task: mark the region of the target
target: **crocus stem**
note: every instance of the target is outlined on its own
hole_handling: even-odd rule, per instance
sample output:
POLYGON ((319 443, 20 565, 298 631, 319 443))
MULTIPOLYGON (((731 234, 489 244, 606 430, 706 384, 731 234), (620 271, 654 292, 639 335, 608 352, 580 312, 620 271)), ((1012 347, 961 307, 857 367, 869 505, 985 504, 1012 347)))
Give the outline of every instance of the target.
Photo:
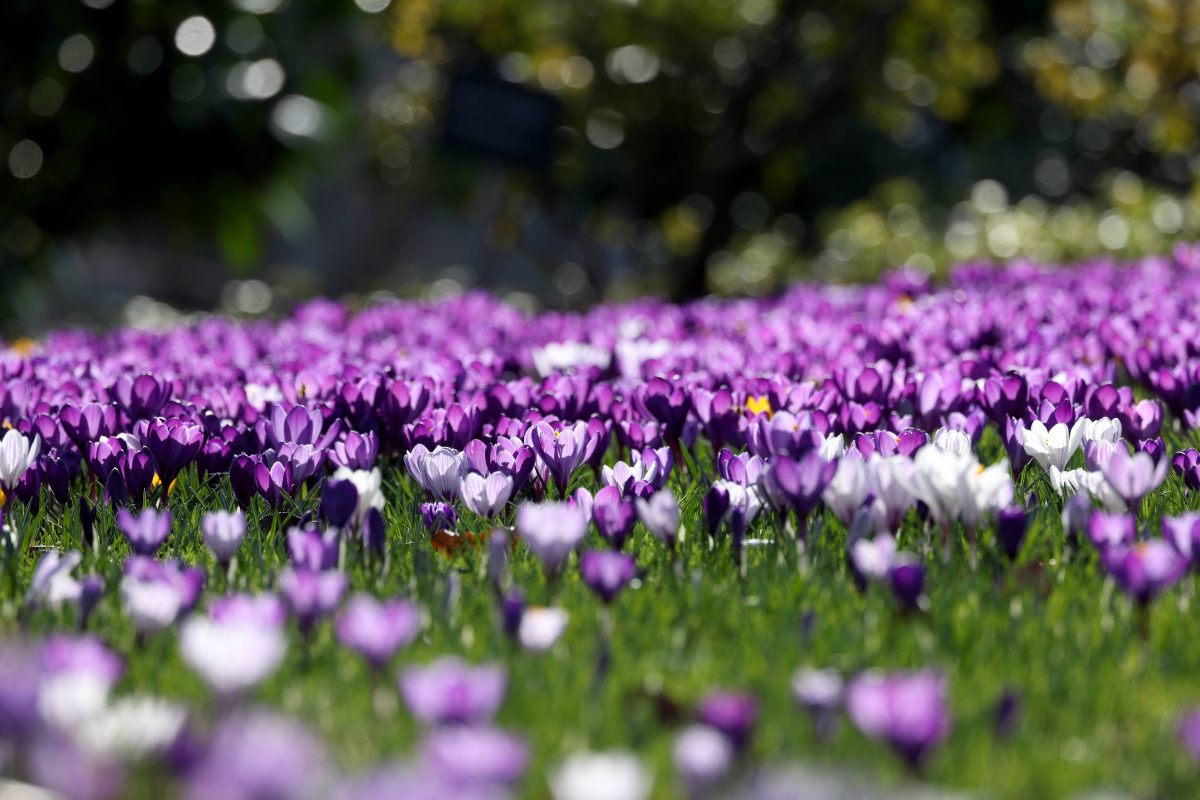
POLYGON ((608 605, 602 605, 598 613, 598 623, 597 667, 592 690, 593 698, 599 699, 611 665, 611 651, 612 629, 613 625, 610 611, 608 605))

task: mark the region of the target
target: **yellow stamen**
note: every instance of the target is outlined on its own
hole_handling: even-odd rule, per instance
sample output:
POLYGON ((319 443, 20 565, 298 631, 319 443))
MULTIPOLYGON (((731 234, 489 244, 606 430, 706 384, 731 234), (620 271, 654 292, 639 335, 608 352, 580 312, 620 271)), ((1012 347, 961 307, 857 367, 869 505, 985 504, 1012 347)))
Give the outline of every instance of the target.
POLYGON ((746 408, 753 414, 765 413, 769 420, 773 414, 773 410, 768 396, 765 395, 761 396, 751 396, 746 399, 746 408))
POLYGON ((18 354, 22 356, 27 356, 31 354, 37 346, 37 342, 31 338, 24 337, 14 340, 10 345, 11 349, 18 354))

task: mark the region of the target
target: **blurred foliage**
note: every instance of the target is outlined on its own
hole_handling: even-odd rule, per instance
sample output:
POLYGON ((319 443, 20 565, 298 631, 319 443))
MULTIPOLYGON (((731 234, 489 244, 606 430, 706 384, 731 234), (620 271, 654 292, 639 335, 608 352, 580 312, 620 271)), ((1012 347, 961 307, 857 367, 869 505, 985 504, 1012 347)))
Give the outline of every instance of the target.
POLYGON ((330 160, 321 142, 336 138, 349 95, 360 74, 360 50, 365 49, 341 4, 245 0, 209 4, 182 0, 5 0, 0 27, 0 152, 5 158, 4 192, 0 192, 0 266, 35 266, 53 243, 110 226, 165 228, 202 246, 213 242, 231 268, 251 271, 261 262, 263 230, 287 226, 278 216, 281 200, 314 164, 330 160))
POLYGON ((630 0, 358 0, 336 4, 254 0, 201 4, 184 0, 10 0, 0 29, 0 153, 8 163, 0 205, 0 266, 36 264, 53 244, 105 227, 141 225, 181 232, 248 276, 263 266, 265 236, 294 234, 311 223, 303 199, 316 180, 351 163, 366 166, 391 192, 464 210, 463 225, 482 225, 490 248, 521 253, 546 267, 548 300, 567 304, 649 290, 691 297, 704 291, 765 293, 791 278, 864 279, 898 263, 938 271, 956 260, 1139 255, 1200 234, 1200 195, 1195 194, 1200 97, 1200 3, 1189 0, 630 0), (547 174, 491 166, 442 146, 442 108, 458 75, 486 75, 559 98, 567 112, 547 174))
MULTIPOLYGON (((516 246, 531 214, 528 193, 547 209, 571 208, 579 229, 611 248, 630 247, 641 261, 663 269, 637 277, 639 288, 672 288, 682 296, 702 291, 703 266, 708 265, 708 288, 729 292, 767 292, 787 278, 806 274, 828 279, 867 278, 899 262, 934 270, 962 259, 1030 257, 1046 260, 1161 250, 1176 238, 1196 236, 1198 215, 1192 187, 1200 88, 1195 40, 1200 33, 1200 4, 1162 0, 1067 0, 994 4, 962 0, 804 2, 800 0, 588 0, 567 4, 546 0, 495 0, 483 12, 472 0, 413 0, 394 9, 393 43, 421 75, 418 88, 394 87, 417 110, 403 124, 385 117, 380 134, 387 147, 402 139, 411 155, 425 143, 447 80, 466 63, 487 62, 504 78, 559 95, 571 110, 554 171, 545 182, 512 181, 513 210, 502 245, 516 246)), ((412 155, 393 179, 402 183, 421 159, 412 155)))

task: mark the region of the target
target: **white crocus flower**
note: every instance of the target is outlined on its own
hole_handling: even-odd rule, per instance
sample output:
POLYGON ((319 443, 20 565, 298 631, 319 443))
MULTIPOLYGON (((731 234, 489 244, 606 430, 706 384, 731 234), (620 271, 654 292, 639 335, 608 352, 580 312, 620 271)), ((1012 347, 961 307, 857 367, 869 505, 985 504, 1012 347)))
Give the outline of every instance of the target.
POLYGON ((1048 429, 1040 420, 1036 420, 1027 428, 1019 432, 1025 452, 1047 472, 1052 465, 1062 471, 1081 445, 1088 421, 1082 417, 1070 428, 1064 423, 1059 423, 1048 429))
POLYGON ((26 602, 44 604, 49 607, 57 607, 66 602, 74 602, 81 596, 82 588, 80 584, 70 573, 82 562, 82 554, 77 551, 72 551, 62 554, 55 548, 48 548, 36 565, 30 587, 26 595, 26 602))
POLYGON ((914 470, 909 474, 897 473, 897 478, 913 496, 927 505, 933 518, 940 523, 947 523, 958 516, 970 491, 967 481, 967 474, 978 466, 972 457, 964 456, 934 447, 922 447, 913 459, 914 470))
POLYGON ((180 704, 154 697, 125 697, 117 700, 86 720, 74 731, 73 736, 84 749, 91 753, 134 761, 166 751, 179 737, 187 718, 186 709, 180 704))
POLYGON ((914 469, 913 460, 905 456, 894 455, 885 457, 877 456, 867 462, 868 481, 870 493, 875 496, 871 506, 871 517, 875 530, 897 530, 902 519, 916 499, 908 488, 914 469))
POLYGON ((633 753, 613 751, 609 752, 580 753, 569 757, 549 778, 551 793, 556 800, 642 800, 649 795, 653 783, 651 775, 633 753))
POLYGON ((1088 473, 1083 469, 1062 470, 1052 465, 1047 472, 1052 487, 1060 497, 1067 498, 1078 492, 1081 485, 1081 479, 1088 473))
POLYGON ((17 486, 24 474, 36 460, 40 452, 40 436, 34 435, 32 442, 15 429, 9 429, 0 441, 0 486, 6 491, 10 491, 17 486))
POLYGON ((1075 470, 1080 473, 1078 483, 1079 487, 1085 490, 1110 513, 1123 513, 1127 511, 1127 504, 1106 479, 1103 473, 1098 471, 1075 470))
POLYGON ((973 455, 973 450, 971 437, 963 431, 955 429, 950 429, 942 427, 935 432, 932 442, 934 446, 959 455, 973 455))
POLYGON ((550 649, 560 638, 568 622, 568 613, 560 608, 532 606, 525 609, 521 616, 516 636, 522 647, 534 651, 542 651, 550 649))
POLYGON ((1115 444, 1121 440, 1122 432, 1122 425, 1119 419, 1106 417, 1095 420, 1083 419, 1076 424, 1083 427, 1082 441, 1102 441, 1115 444))
POLYGON ((866 463, 858 456, 854 454, 841 458, 834 477, 823 493, 822 498, 826 504, 842 522, 848 525, 867 498, 870 488, 868 484, 866 463))
POLYGON ((982 520, 993 512, 1012 503, 1014 491, 1007 460, 1005 459, 997 463, 986 467, 977 463, 966 475, 967 490, 960 508, 960 515, 963 522, 968 528, 974 529, 982 520))
POLYGON ((822 458, 827 461, 832 461, 841 458, 845 452, 845 446, 843 434, 834 434, 826 437, 820 448, 819 452, 822 458))

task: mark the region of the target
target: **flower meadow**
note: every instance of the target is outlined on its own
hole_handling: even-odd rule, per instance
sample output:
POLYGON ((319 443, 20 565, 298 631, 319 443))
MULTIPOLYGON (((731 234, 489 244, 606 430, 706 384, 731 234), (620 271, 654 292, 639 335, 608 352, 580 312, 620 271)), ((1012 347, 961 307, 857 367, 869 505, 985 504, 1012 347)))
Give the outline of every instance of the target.
POLYGON ((796 285, 776 299, 602 305, 582 314, 528 314, 484 295, 375 304, 354 312, 333 301, 311 301, 277 322, 201 317, 169 330, 59 331, 0 350, 3 640, 0 644, 0 764, 8 777, 76 798, 540 798, 598 800, 682 797, 1088 796, 1187 797, 1200 789, 1200 632, 1194 598, 1200 541, 1200 246, 1172 253, 1127 264, 961 266, 942 284, 903 270, 869 286, 796 285))

